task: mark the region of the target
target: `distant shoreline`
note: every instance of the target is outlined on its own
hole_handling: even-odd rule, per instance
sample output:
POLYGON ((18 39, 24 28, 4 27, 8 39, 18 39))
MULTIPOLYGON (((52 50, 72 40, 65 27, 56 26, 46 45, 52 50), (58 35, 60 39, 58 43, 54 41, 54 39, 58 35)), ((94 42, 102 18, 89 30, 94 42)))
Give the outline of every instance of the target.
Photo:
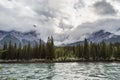
POLYGON ((71 60, 59 61, 45 60, 36 60, 38 61, 34 60, 18 60, 20 61, 16 60, 2 60, 1 59, 0 64, 7 63, 65 63, 78 62, 100 62, 104 63, 113 62, 120 62, 120 60, 71 60))

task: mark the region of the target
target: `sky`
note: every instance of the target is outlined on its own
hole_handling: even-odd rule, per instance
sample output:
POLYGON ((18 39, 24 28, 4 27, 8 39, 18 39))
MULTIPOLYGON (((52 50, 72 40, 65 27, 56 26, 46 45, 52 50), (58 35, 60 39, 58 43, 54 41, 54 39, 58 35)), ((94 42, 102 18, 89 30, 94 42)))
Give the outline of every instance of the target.
POLYGON ((87 35, 99 30, 103 30, 111 32, 115 34, 120 35, 120 5, 120 0, 0 0, 0 30, 10 31, 11 30, 15 30, 23 32, 34 30, 38 33, 40 33, 39 37, 46 41, 48 36, 52 35, 54 38, 56 44, 69 43, 78 41, 83 39, 88 36, 87 35))

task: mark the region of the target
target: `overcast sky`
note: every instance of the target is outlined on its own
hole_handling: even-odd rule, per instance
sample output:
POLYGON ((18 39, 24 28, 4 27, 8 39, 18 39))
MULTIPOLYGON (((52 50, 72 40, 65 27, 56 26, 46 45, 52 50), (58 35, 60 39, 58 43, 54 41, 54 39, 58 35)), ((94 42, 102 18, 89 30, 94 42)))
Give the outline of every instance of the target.
POLYGON ((32 30, 35 30, 42 35, 39 36, 44 40, 50 35, 53 35, 57 43, 68 43, 80 40, 87 36, 85 35, 88 34, 98 30, 104 29, 104 30, 112 32, 116 34, 120 34, 120 32, 116 29, 119 29, 120 27, 120 0, 0 0, 0 29, 9 31, 10 30, 15 30, 24 32, 32 30))

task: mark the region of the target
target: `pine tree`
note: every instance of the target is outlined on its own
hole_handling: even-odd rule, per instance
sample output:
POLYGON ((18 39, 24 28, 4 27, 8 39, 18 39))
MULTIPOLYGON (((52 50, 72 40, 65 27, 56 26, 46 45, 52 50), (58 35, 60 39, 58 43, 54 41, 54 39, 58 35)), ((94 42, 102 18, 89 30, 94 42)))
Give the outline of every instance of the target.
POLYGON ((11 39, 9 43, 8 52, 7 59, 12 59, 12 57, 13 53, 12 55, 13 47, 11 41, 11 39))
POLYGON ((55 51, 54 44, 54 40, 52 36, 51 37, 51 50, 52 58, 55 58, 55 51))
POLYGON ((17 44, 15 42, 13 49, 13 59, 16 59, 17 53, 17 44))
POLYGON ((55 58, 54 51, 54 46, 53 37, 50 38, 49 36, 48 39, 46 46, 47 51, 46 56, 47 59, 52 60, 55 58))
POLYGON ((42 46, 42 54, 41 52, 42 59, 45 59, 46 55, 46 49, 44 43, 42 46))
POLYGON ((29 41, 27 48, 27 59, 28 61, 31 57, 31 54, 32 50, 30 42, 29 41))
POLYGON ((85 59, 89 59, 89 44, 86 38, 84 41, 84 49, 83 56, 85 59))
POLYGON ((5 51, 6 50, 8 49, 7 44, 8 43, 4 42, 3 51, 4 51, 6 52, 3 52, 1 55, 1 59, 6 59, 6 58, 8 54, 8 53, 9 52, 5 51))
POLYGON ((101 44, 101 51, 102 57, 105 61, 106 59, 106 45, 104 41, 102 41, 101 44))
POLYGON ((22 54, 22 46, 20 42, 19 45, 19 46, 17 50, 18 50, 17 53, 17 59, 19 60, 20 59, 21 60, 23 55, 22 54))

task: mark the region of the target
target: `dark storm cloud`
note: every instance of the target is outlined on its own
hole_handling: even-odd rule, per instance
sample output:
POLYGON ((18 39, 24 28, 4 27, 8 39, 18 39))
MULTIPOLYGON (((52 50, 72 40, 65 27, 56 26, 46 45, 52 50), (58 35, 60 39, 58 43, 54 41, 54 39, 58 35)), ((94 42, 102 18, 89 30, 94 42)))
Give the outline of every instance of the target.
POLYGON ((100 15, 116 15, 117 12, 116 11, 112 5, 108 2, 105 0, 101 0, 103 1, 99 1, 97 2, 93 5, 95 9, 95 12, 100 15))

